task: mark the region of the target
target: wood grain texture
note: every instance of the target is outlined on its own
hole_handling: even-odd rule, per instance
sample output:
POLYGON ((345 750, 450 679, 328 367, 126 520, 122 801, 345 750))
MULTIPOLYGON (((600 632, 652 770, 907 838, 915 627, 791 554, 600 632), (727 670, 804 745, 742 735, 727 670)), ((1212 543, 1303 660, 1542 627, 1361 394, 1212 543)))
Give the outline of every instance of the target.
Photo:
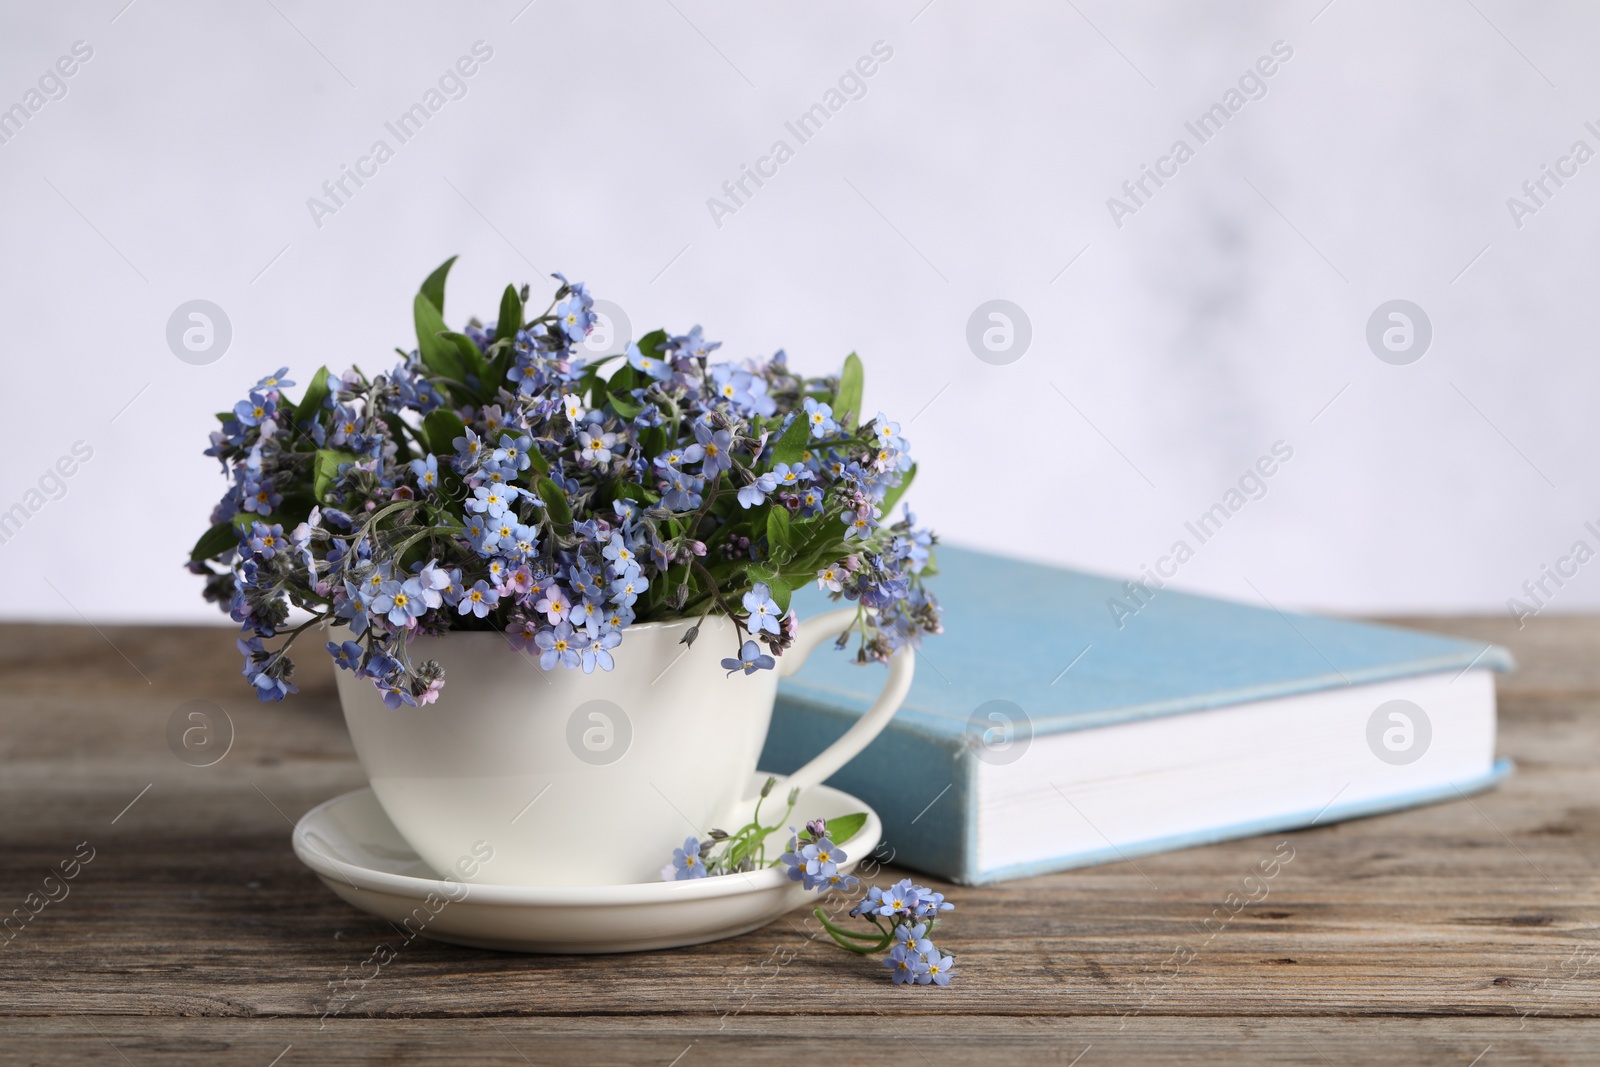
POLYGON ((1600 660, 1600 618, 1535 618, 1519 633, 1507 619, 1405 620, 1407 624, 1508 645, 1522 668, 1502 681, 1500 749, 1520 771, 1495 793, 1429 808, 981 888, 941 887, 959 903, 939 941, 966 972, 946 990, 894 988, 867 962, 811 941, 804 911, 730 942, 626 957, 524 957, 401 939, 394 929, 341 903, 293 858, 291 822, 320 801, 362 784, 327 671, 311 656, 298 700, 258 706, 242 686, 226 629, 0 626, 0 915, 19 905, 83 841, 96 851, 63 900, 49 905, 0 950, 0 1063, 252 1063, 328 1063, 674 1063, 749 1062, 758 1052, 865 1064, 908 1052, 910 1063, 1149 1063, 1459 1063, 1594 1063, 1600 1043, 1600 660), (166 748, 166 721, 189 699, 214 700, 231 714, 237 735, 226 758, 208 769, 185 766, 166 748), (1220 927, 1205 920, 1283 840, 1296 850, 1268 894, 1220 927), (331 1018, 332 985, 353 974, 381 942, 399 953, 331 1018))

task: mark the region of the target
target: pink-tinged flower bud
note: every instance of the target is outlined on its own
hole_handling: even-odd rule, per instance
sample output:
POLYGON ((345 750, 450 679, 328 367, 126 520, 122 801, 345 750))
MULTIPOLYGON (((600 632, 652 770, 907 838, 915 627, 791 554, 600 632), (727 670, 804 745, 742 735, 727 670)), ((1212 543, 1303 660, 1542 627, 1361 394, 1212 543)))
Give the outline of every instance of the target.
POLYGON ((705 543, 698 541, 691 541, 689 546, 694 555, 702 557, 706 555, 707 549, 705 543))

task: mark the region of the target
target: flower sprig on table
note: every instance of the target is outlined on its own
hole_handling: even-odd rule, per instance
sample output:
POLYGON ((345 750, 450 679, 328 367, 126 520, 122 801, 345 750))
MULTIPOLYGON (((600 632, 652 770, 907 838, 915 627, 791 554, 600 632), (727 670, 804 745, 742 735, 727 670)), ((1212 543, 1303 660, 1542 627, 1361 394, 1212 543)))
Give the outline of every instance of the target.
MULTIPOLYGON (((686 838, 682 847, 674 851, 672 861, 661 868, 661 877, 666 881, 694 879, 717 875, 754 871, 776 863, 767 861, 765 841, 780 828, 792 814, 799 792, 794 788, 788 792, 786 812, 771 827, 763 824, 760 811, 776 785, 777 777, 769 776, 763 783, 750 821, 732 833, 714 828, 707 832, 704 840, 692 835, 686 838)), ((857 828, 865 822, 865 815, 861 814, 858 821, 854 824, 857 828)))
POLYGON ((771 669, 796 635, 790 595, 809 581, 860 607, 839 645, 858 635, 857 660, 880 660, 940 629, 938 605, 921 583, 930 572, 933 534, 892 513, 916 472, 898 425, 883 415, 862 419, 862 363, 852 354, 837 377, 809 378, 793 373, 782 351, 767 359, 715 363, 699 326, 678 337, 654 330, 619 355, 589 361, 579 348, 596 319, 586 286, 561 279, 549 308, 529 318, 528 289, 506 286, 497 322, 450 331, 443 319, 444 285, 452 259, 427 278, 413 303, 418 345, 385 374, 315 372, 298 402, 285 396, 287 368, 262 379, 221 420, 208 449, 231 479, 191 557, 191 570, 206 577, 206 594, 240 624, 245 676, 264 702, 295 692, 289 648, 318 623, 348 630, 325 646, 337 665, 371 679, 391 707, 431 703, 445 684, 440 666, 409 657, 408 637, 460 629, 496 629, 548 669, 610 670, 627 628, 636 622, 727 614, 741 636, 728 671, 771 669), (291 607, 312 617, 289 628, 291 607))
MULTIPOLYGON (((867 819, 865 812, 807 822, 802 830, 792 830, 786 853, 768 864, 764 841, 782 825, 792 813, 799 791, 790 790, 786 814, 771 827, 762 824, 759 810, 777 780, 770 776, 764 784, 751 821, 732 834, 713 828, 703 840, 691 834, 660 872, 663 881, 685 880, 752 871, 782 863, 790 880, 821 894, 858 889, 860 880, 840 869, 850 858, 834 841, 847 841, 861 830, 867 819)), ((947 985, 956 970, 954 958, 939 951, 928 936, 939 923, 938 915, 955 907, 944 895, 905 879, 885 890, 874 886, 849 912, 850 917, 866 919, 874 931, 852 930, 835 923, 819 905, 812 912, 835 943, 859 956, 887 952, 882 961, 896 984, 947 985)))
MULTIPOLYGON (((769 863, 766 857, 766 840, 783 826, 792 814, 799 790, 790 789, 784 814, 770 826, 764 825, 760 811, 778 780, 770 775, 763 784, 750 821, 732 833, 712 828, 703 840, 691 834, 673 854, 673 860, 661 868, 661 878, 667 881, 693 879, 717 875, 748 872, 786 863, 792 880, 803 881, 805 890, 853 889, 860 883, 852 876, 840 873, 837 867, 849 857, 826 840, 825 823, 820 819, 807 823, 807 829, 798 832, 804 843, 799 842, 792 827, 788 852, 769 863)), ((855 813, 835 818, 830 822, 836 836, 845 841, 858 832, 868 819, 865 813, 855 813)))
POLYGON ((927 936, 939 923, 938 915, 955 907, 942 894, 904 879, 886 890, 875 887, 849 913, 851 917, 864 917, 876 930, 871 934, 851 931, 832 922, 819 906, 813 912, 835 943, 862 956, 890 950, 881 963, 890 970, 895 984, 947 985, 955 971, 954 957, 941 953, 927 936))

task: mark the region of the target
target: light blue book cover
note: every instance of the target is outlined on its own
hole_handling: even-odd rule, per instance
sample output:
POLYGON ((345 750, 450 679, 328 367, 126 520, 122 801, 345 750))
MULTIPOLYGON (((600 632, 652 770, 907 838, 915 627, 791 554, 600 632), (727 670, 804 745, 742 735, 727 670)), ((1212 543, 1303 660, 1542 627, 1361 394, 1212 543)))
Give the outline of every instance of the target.
MULTIPOLYGON (((1378 625, 1280 612, 1271 606, 1235 603, 941 545, 936 556, 939 573, 928 582, 944 609, 945 633, 927 638, 917 656, 915 680, 905 703, 884 733, 828 782, 869 802, 881 816, 897 863, 969 885, 1404 807, 1457 795, 1452 789, 1405 792, 1259 822, 1248 821, 1094 852, 1081 851, 1006 869, 984 868, 978 859, 975 781, 986 705, 1022 709, 1034 739, 1056 733, 1184 714, 1351 686, 1479 668, 1510 670, 1512 658, 1500 647, 1378 625)), ((794 770, 835 739, 869 706, 884 678, 881 666, 856 666, 851 653, 824 647, 783 684, 760 766, 779 774, 794 770)), ((833 606, 814 589, 794 597, 803 618, 833 606)), ((1510 769, 1503 760, 1473 781, 1452 783, 1464 791, 1493 784, 1510 769)))

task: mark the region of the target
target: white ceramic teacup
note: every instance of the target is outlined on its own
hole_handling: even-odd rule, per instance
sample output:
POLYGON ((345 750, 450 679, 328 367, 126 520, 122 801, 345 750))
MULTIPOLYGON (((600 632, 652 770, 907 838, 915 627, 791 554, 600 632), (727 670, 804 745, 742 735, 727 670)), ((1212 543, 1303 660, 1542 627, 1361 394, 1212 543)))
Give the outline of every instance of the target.
MULTIPOLYGON (((637 624, 627 628, 612 671, 542 670, 534 657, 514 650, 499 632, 459 632, 413 639, 408 650, 414 661, 436 659, 446 670, 446 684, 435 704, 389 710, 369 680, 336 670, 339 694, 355 748, 385 813, 416 853, 441 876, 508 885, 599 886, 654 880, 684 837, 727 825, 751 778, 767 734, 779 677, 795 672, 814 649, 844 631, 857 614, 853 606, 808 620, 776 669, 728 675, 720 660, 737 654, 736 628, 726 616, 706 617, 692 647, 680 643, 693 620, 637 624), (493 847, 493 859, 467 871, 457 866, 482 841, 493 847)), ((862 750, 888 723, 910 688, 914 658, 904 649, 889 664, 887 679, 876 703, 847 733, 789 778, 763 808, 764 820, 782 816, 787 789, 819 784, 862 750)))

